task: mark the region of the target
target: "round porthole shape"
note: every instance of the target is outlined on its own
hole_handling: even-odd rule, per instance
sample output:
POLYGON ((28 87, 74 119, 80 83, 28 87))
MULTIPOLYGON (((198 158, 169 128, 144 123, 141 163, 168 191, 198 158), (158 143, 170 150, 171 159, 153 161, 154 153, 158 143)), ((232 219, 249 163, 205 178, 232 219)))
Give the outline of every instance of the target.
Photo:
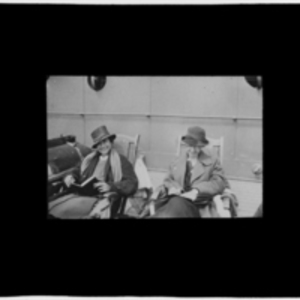
POLYGON ((96 91, 100 91, 105 86, 106 82, 106 76, 88 76, 88 84, 90 87, 91 88, 96 91))
POLYGON ((260 76, 246 76, 245 79, 249 85, 255 88, 260 89, 262 88, 262 77, 260 76))

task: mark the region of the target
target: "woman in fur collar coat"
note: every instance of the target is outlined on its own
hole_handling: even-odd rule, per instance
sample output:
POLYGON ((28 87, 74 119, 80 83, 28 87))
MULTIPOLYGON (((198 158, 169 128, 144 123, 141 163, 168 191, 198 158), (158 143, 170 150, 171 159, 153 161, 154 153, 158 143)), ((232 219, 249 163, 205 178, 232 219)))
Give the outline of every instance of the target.
POLYGON ((81 195, 67 195, 50 203, 50 214, 62 218, 107 218, 114 217, 119 209, 122 196, 129 196, 135 193, 138 187, 138 180, 134 171, 133 167, 127 158, 117 152, 113 146, 113 142, 116 137, 116 134, 110 134, 105 126, 101 126, 93 131, 91 135, 94 143, 92 147, 95 151, 88 155, 78 167, 74 170, 72 174, 67 176, 64 180, 67 187, 71 187, 74 183, 81 184, 90 178, 95 178, 97 182, 93 184, 93 188, 91 194, 81 195))

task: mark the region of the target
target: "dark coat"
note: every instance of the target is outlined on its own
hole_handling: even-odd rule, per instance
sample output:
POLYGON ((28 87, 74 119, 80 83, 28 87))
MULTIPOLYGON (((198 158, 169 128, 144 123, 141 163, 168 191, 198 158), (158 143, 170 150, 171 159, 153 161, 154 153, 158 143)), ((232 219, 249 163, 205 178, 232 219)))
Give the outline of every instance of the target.
MULTIPOLYGON (((138 185, 138 180, 133 168, 132 164, 128 161, 126 157, 120 154, 119 153, 121 163, 122 175, 122 179, 118 182, 114 182, 114 180, 109 160, 107 162, 105 166, 105 182, 109 184, 111 188, 111 192, 116 192, 122 196, 129 196, 133 194, 137 191, 138 185)), ((85 181, 88 177, 81 173, 81 163, 72 173, 77 182, 81 182, 85 181)), ((93 156, 94 154, 93 152, 86 157, 89 159, 88 156, 93 156)), ((100 159, 98 157, 94 159, 100 159)))
MULTIPOLYGON (((110 160, 108 160, 105 166, 105 176, 106 182, 111 186, 111 192, 115 192, 118 193, 113 195, 114 201, 111 201, 110 214, 112 218, 117 215, 121 202, 123 196, 129 196, 135 193, 138 187, 138 180, 132 165, 124 156, 120 155, 120 160, 122 172, 122 179, 118 182, 114 182, 113 176, 110 164, 110 160)), ((50 212, 53 216, 64 219, 79 219, 88 215, 100 198, 96 197, 84 196, 70 194, 59 198, 51 203, 49 206, 50 212)), ((94 152, 89 154, 81 164, 79 164, 72 174, 77 182, 81 183, 92 175, 95 167, 99 159, 99 155, 94 152), (84 162, 91 166, 87 173, 87 169, 82 173, 81 168, 84 162)))

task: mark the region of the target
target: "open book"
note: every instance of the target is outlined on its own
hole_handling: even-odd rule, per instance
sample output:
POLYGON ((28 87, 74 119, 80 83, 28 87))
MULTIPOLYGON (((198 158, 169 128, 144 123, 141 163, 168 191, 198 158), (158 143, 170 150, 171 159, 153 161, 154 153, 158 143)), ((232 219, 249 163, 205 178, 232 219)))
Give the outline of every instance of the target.
POLYGON ((98 189, 94 187, 94 184, 98 182, 99 182, 99 180, 93 176, 89 178, 82 183, 80 184, 73 183, 69 188, 71 192, 74 192, 83 195, 91 196, 95 195, 99 193, 98 189))

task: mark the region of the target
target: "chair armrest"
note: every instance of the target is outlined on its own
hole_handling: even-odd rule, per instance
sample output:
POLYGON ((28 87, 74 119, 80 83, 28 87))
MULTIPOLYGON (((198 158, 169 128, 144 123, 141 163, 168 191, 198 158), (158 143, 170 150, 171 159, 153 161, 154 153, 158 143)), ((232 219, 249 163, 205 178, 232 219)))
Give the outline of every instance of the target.
POLYGON ((66 176, 72 173, 75 168, 74 166, 73 168, 69 169, 54 175, 48 177, 48 182, 51 183, 56 181, 61 180, 66 176))
POLYGON ((238 200, 236 194, 231 190, 227 188, 228 189, 225 189, 221 196, 222 200, 225 201, 224 203, 230 202, 235 206, 237 207, 239 203, 238 204, 238 200))
POLYGON ((224 199, 222 199, 222 195, 217 195, 213 197, 214 204, 215 202, 217 212, 221 218, 229 218, 231 217, 230 206, 230 201, 228 197, 227 197, 224 199))

